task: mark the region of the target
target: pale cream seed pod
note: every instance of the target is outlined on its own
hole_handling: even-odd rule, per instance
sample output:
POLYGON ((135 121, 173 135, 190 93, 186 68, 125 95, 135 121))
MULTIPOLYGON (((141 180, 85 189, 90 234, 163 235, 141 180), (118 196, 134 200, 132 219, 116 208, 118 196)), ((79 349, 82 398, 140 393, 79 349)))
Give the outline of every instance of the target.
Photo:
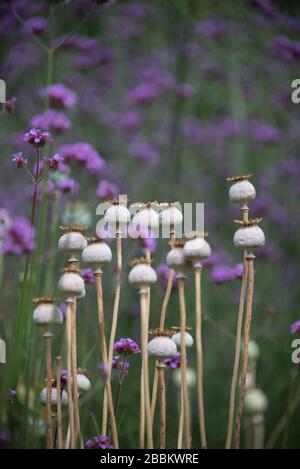
POLYGON ((91 388, 91 383, 87 376, 86 375, 82 373, 78 373, 77 376, 77 385, 79 394, 83 394, 88 392, 91 388))
POLYGON ((259 389, 252 389, 248 390, 245 397, 244 406, 245 412, 249 415, 253 415, 264 414, 268 407, 268 400, 264 392, 259 389))
POLYGON ((94 268, 100 268, 103 264, 111 262, 112 258, 112 253, 110 248, 107 243, 99 239, 95 238, 90 238, 92 239, 88 239, 88 243, 89 243, 82 253, 82 259, 83 263, 94 268))
POLYGON ((157 230, 157 229, 159 225, 159 216, 157 212, 150 206, 146 206, 138 211, 133 217, 131 221, 131 227, 135 227, 140 226, 149 230, 153 231, 157 230))
POLYGON ((175 227, 181 225, 183 218, 182 212, 173 204, 171 204, 167 207, 162 209, 159 214, 159 218, 160 224, 164 227, 170 228, 171 230, 175 227))
POLYGON ((233 241, 235 246, 245 249, 252 249, 264 246, 265 244, 265 236, 263 231, 257 224, 252 226, 245 226, 237 230, 234 235, 233 241))
POLYGON ((182 273, 186 270, 188 266, 187 265, 186 258, 184 252, 183 245, 180 245, 174 244, 170 251, 168 253, 166 257, 166 261, 168 266, 172 269, 174 269, 177 273, 182 273))
MULTIPOLYGON (((193 387, 196 385, 196 374, 194 369, 188 367, 187 370, 186 376, 187 382, 188 387, 192 388, 193 387)), ((178 368, 173 371, 173 379, 175 384, 179 387, 181 386, 181 372, 180 368, 178 368)))
POLYGON ((162 360, 173 357, 177 352, 177 348, 175 343, 170 337, 164 336, 156 336, 149 342, 147 348, 149 357, 159 360, 162 360))
POLYGON ((211 255, 211 249, 209 243, 202 237, 196 237, 185 242, 183 249, 185 257, 190 261, 195 262, 199 261, 208 257, 211 255))
POLYGON ((82 233, 85 229, 85 227, 80 225, 76 225, 68 227, 60 227, 66 232, 59 238, 58 245, 58 249, 61 251, 70 253, 74 255, 82 251, 87 245, 87 241, 82 233))
POLYGON ((85 289, 84 282, 82 278, 79 273, 79 270, 75 269, 67 268, 62 275, 59 280, 58 284, 58 288, 65 296, 70 297, 76 297, 81 296, 85 289))
MULTIPOLYGON (((52 387, 50 397, 51 395, 51 406, 53 406, 53 407, 57 405, 57 389, 56 387, 52 387)), ((46 387, 44 388, 43 388, 40 394, 40 403, 45 406, 47 402, 47 387, 46 387)), ((68 396, 66 391, 62 389, 61 394, 61 401, 62 407, 66 407, 68 403, 68 396)))
POLYGON ((52 300, 47 298, 43 299, 43 298, 36 299, 38 306, 34 309, 33 314, 33 323, 36 325, 41 326, 54 325, 58 325, 63 323, 63 315, 60 309, 54 304, 52 300))
POLYGON ((156 283, 157 279, 157 275, 155 271, 148 262, 141 262, 134 265, 129 273, 128 279, 130 284, 137 288, 142 288, 150 286, 156 283))
POLYGON ((112 204, 106 211, 104 215, 104 221, 110 226, 116 227, 118 225, 124 225, 129 223, 131 218, 131 217, 130 213, 127 207, 121 204, 112 204))
POLYGON ((231 202, 240 204, 242 206, 246 205, 252 200, 256 197, 256 191, 254 186, 250 181, 246 180, 242 180, 235 183, 230 187, 229 192, 229 197, 231 202))
MULTIPOLYGON (((188 348, 192 347, 194 343, 193 337, 188 332, 184 332, 184 338, 185 346, 188 348)), ((174 341, 174 342, 179 349, 181 345, 181 333, 180 331, 176 333, 170 338, 174 341)))

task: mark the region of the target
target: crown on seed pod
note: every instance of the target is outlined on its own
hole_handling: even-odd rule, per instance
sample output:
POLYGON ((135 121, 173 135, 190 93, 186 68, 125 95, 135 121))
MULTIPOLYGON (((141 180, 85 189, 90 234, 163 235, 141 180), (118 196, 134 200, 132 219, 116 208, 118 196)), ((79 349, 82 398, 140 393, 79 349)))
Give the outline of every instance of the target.
POLYGON ((229 197, 232 203, 239 203, 242 207, 247 206, 248 202, 254 199, 256 195, 256 191, 254 186, 248 179, 253 175, 251 174, 244 175, 234 176, 227 178, 227 181, 233 182, 229 190, 229 197))
POLYGON ((151 266, 152 260, 144 257, 136 258, 129 262, 132 267, 128 277, 129 283, 138 288, 142 288, 156 283, 157 279, 157 275, 155 271, 151 266))
POLYGON ((155 358, 155 359, 159 360, 159 367, 165 367, 164 360, 173 356, 177 353, 177 348, 175 342, 171 338, 173 331, 169 329, 158 328, 152 329, 148 332, 155 337, 149 343, 147 348, 149 357, 155 358))
POLYGON ((247 221, 235 220, 235 223, 239 225, 240 227, 234 234, 233 242, 236 247, 241 247, 247 249, 252 249, 264 246, 265 242, 265 236, 263 231, 258 225, 262 219, 260 218, 254 218, 256 219, 251 219, 247 221))

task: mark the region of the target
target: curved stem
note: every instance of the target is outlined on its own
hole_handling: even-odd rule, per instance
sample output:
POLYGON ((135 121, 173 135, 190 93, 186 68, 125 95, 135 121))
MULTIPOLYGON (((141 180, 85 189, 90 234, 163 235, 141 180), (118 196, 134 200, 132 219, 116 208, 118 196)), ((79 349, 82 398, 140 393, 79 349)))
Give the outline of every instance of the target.
POLYGON ((61 394, 61 356, 57 356, 56 359, 56 378, 57 400, 57 433, 58 449, 62 449, 63 448, 62 437, 62 415, 61 394))
POLYGON ((248 264, 245 258, 246 253, 244 253, 243 270, 243 274, 242 281, 239 304, 238 317, 236 335, 236 340, 234 361, 232 378, 231 383, 230 398, 229 411, 227 432, 226 443, 226 449, 230 449, 231 445, 233 429, 234 413, 235 409, 236 391, 238 379, 239 365, 240 362, 241 346, 242 329, 244 313, 245 296, 247 284, 248 276, 248 264))
POLYGON ((179 417, 178 434, 177 447, 178 449, 182 449, 183 436, 184 422, 184 411, 183 396, 182 389, 180 389, 180 402, 179 417))
POLYGON ((195 333, 196 343, 197 365, 197 383, 198 405, 198 411, 201 446, 202 448, 206 448, 207 446, 205 424, 205 412, 204 408, 203 387, 203 361, 202 338, 202 319, 201 296, 201 278, 202 268, 201 264, 194 267, 195 281, 195 292, 196 314, 196 326, 195 333))
POLYGON ((246 259, 248 264, 248 279, 249 277, 247 295, 246 314, 243 343, 243 359, 241 372, 240 385, 240 393, 237 412, 235 424, 235 448, 239 449, 240 444, 240 440, 241 420, 243 408, 246 389, 246 379, 248 367, 248 363, 250 332, 252 313, 253 292, 254 286, 254 269, 253 265, 255 256, 252 254, 248 254, 246 259))

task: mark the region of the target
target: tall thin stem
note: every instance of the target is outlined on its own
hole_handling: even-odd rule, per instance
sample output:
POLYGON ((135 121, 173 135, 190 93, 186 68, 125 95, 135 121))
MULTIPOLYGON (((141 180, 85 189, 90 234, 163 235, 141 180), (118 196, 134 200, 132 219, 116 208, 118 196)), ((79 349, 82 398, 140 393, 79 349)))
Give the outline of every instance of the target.
POLYGON ((62 437, 62 415, 61 394, 61 356, 57 356, 56 359, 56 378, 57 400, 57 433, 58 449, 62 449, 63 448, 62 437))
MULTIPOLYGON (((145 403, 144 386, 144 382, 143 363, 141 366, 140 387, 140 413, 139 434, 139 449, 144 449, 145 445, 145 403)), ((151 415, 152 417, 152 413, 151 411, 151 415)))
MULTIPOLYGON (((106 341, 105 332, 104 312, 103 301, 102 278, 102 272, 99 268, 99 270, 95 271, 95 281, 97 293, 98 313, 99 330, 100 334, 101 346, 101 357, 105 372, 104 376, 105 384, 105 393, 107 401, 107 410, 110 418, 110 422, 112 434, 113 444, 115 449, 119 448, 117 428, 112 396, 111 384, 110 379, 110 374, 111 366, 108 362, 106 341)), ((102 422, 102 431, 104 430, 103 425, 103 419, 102 422)), ((104 434, 106 434, 107 430, 106 428, 104 434)))
POLYGON ((237 412, 235 424, 235 448, 239 450, 240 444, 240 440, 241 420, 243 408, 246 389, 246 379, 248 367, 249 345, 252 314, 253 291, 254 289, 254 261, 255 257, 251 252, 246 258, 248 265, 248 286, 246 308, 246 315, 244 331, 243 346, 243 358, 241 371, 240 386, 240 392, 237 412))
POLYGON ((51 346, 53 334, 50 332, 45 332, 44 337, 46 344, 46 361, 47 383, 47 396, 46 401, 47 423, 47 449, 53 449, 52 432, 52 426, 51 403, 52 381, 52 373, 51 346))
POLYGON ((180 340, 181 358, 181 383, 183 395, 184 421, 185 441, 186 449, 190 449, 191 445, 190 422, 190 414, 189 401, 187 381, 187 359, 185 339, 186 323, 186 317, 185 294, 184 282, 185 280, 184 275, 180 274, 177 274, 178 291, 179 295, 180 317, 180 330, 181 336, 180 340))
POLYGON ((179 415, 178 434, 177 445, 177 449, 182 449, 183 436, 184 422, 184 411, 183 396, 182 387, 180 390, 180 400, 179 415))
POLYGON ((205 424, 205 412, 204 408, 203 385, 203 360, 202 337, 202 318, 201 295, 201 279, 202 267, 200 262, 194 265, 195 287, 196 318, 195 324, 196 328, 195 329, 196 349, 197 359, 197 383, 198 405, 198 411, 201 446, 202 448, 206 448, 207 446, 205 424))
POLYGON ((165 385, 164 366, 158 366, 159 387, 160 405, 160 449, 165 449, 166 443, 166 392, 165 385))
POLYGON ((78 440, 81 441, 80 418, 78 401, 79 397, 78 389, 77 376, 77 344, 76 321, 77 301, 75 297, 72 306, 72 315, 71 319, 72 337, 72 374, 73 378, 72 382, 73 386, 73 400, 74 422, 74 431, 75 445, 77 445, 78 440))
POLYGON ((244 254, 242 283, 241 288, 239 304, 238 317, 236 335, 236 340, 234 361, 232 378, 231 382, 230 399, 229 409, 228 424, 226 442, 226 449, 230 449, 231 445, 233 429, 234 413, 235 410, 236 392, 237 385, 240 359, 241 349, 242 325, 243 325, 244 310, 245 296, 248 278, 248 264, 245 257, 246 251, 244 254))
POLYGON ((74 420, 73 398, 72 391, 72 307, 73 299, 68 298, 66 302, 66 339, 67 361, 67 386, 68 402, 69 418, 70 440, 70 444, 71 450, 75 448, 74 420))
POLYGON ((153 449, 152 419, 151 412, 150 397, 149 380, 148 357, 147 347, 148 345, 148 299, 147 288, 142 288, 140 291, 140 298, 141 320, 141 339, 142 359, 143 381, 144 392, 145 406, 145 421, 146 425, 147 445, 147 449, 153 449))

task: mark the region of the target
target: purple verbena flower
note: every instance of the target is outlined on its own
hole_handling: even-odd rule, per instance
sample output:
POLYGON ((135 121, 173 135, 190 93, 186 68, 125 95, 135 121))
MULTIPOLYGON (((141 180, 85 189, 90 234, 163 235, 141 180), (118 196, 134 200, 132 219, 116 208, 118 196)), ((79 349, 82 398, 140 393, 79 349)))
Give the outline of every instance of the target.
POLYGON ((25 33, 38 35, 43 33, 47 28, 48 27, 48 23, 46 19, 42 17, 35 17, 28 19, 24 24, 24 29, 25 33))
POLYGON ((88 449, 112 449, 113 447, 109 439, 106 435, 98 435, 100 436, 96 436, 90 439, 85 442, 85 447, 88 449))
POLYGON ((51 141, 52 139, 50 133, 46 131, 44 131, 40 129, 35 128, 33 129, 32 129, 24 135, 23 140, 24 142, 29 144, 35 147, 35 148, 39 148, 45 146, 45 144, 51 141))
POLYGON ((76 193, 78 186, 75 180, 71 178, 66 178, 59 181, 58 181, 56 185, 58 190, 64 193, 68 193, 72 194, 76 193))
POLYGON ((99 184, 96 191, 96 195, 101 198, 109 200, 113 199, 119 195, 120 191, 119 187, 115 184, 105 180, 102 180, 99 184))
POLYGON ((49 168, 56 170, 59 168, 59 165, 62 160, 62 159, 59 154, 56 154, 52 157, 47 159, 46 162, 49 168))
POLYGON ((93 271, 91 268, 86 268, 81 271, 80 274, 83 279, 85 283, 86 284, 93 284, 95 283, 95 279, 93 271))
POLYGON ((23 168, 27 166, 28 161, 25 157, 24 159, 22 152, 21 152, 14 154, 12 158, 12 161, 16 164, 17 168, 23 168))
POLYGON ((27 219, 19 216, 13 219, 10 224, 4 237, 2 247, 2 252, 5 254, 16 254, 14 255, 30 254, 34 250, 35 244, 35 231, 33 227, 27 219))
POLYGON ((32 118, 31 123, 32 126, 37 127, 45 131, 48 131, 53 133, 60 134, 70 130, 72 124, 70 120, 64 113, 57 111, 51 109, 43 113, 37 115, 32 118))
POLYGON ((138 345, 130 338, 120 338, 114 345, 114 351, 121 354, 136 354, 141 352, 141 351, 138 345))
POLYGON ((215 266, 214 266, 211 273, 210 278, 211 281, 218 284, 222 284, 233 279, 235 276, 235 274, 232 268, 232 267, 225 265, 220 264, 215 266))
POLYGON ((130 366, 129 362, 125 360, 125 361, 118 356, 114 356, 112 360, 112 369, 117 370, 123 370, 123 373, 126 374, 128 373, 129 367, 130 366))
POLYGON ((295 321, 295 322, 291 324, 290 328, 290 332, 293 334, 300 332, 300 320, 299 320, 295 321))
POLYGON ((61 372, 61 382, 62 386, 66 386, 67 384, 67 371, 66 369, 62 369, 61 372))
POLYGON ((66 85, 59 83, 49 86, 41 91, 41 96, 46 97, 49 101, 51 107, 59 109, 67 109, 71 108, 75 105, 77 98, 76 94, 68 87, 66 85))
POLYGON ((81 164, 85 166, 88 171, 93 175, 97 175, 102 172, 106 165, 106 163, 93 146, 87 143, 78 142, 80 143, 69 144, 62 146, 59 152, 63 158, 64 162, 76 162, 81 164))
POLYGON ((164 362, 168 367, 172 369, 179 368, 181 364, 181 356, 180 352, 176 352, 176 354, 169 358, 164 360, 164 362))

